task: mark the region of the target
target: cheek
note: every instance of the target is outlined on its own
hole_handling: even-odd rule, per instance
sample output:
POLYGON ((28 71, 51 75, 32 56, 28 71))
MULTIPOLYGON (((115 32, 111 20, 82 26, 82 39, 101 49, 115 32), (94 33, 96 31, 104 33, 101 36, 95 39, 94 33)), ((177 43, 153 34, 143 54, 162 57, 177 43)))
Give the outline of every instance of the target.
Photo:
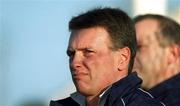
POLYGON ((139 53, 137 57, 137 61, 141 63, 139 64, 142 65, 142 66, 147 64, 147 62, 150 62, 151 58, 150 60, 151 57, 148 53, 144 52, 140 53, 139 53))
POLYGON ((155 51, 154 49, 156 48, 151 47, 147 47, 147 48, 141 51, 138 56, 140 61, 143 62, 141 63, 146 65, 147 63, 151 63, 152 64, 157 57, 156 49, 155 51))
POLYGON ((90 66, 98 68, 99 67, 100 68, 101 67, 105 67, 110 65, 113 64, 113 60, 114 61, 110 53, 108 52, 102 52, 104 53, 99 53, 90 57, 85 60, 85 63, 90 66))
POLYGON ((142 52, 138 54, 136 58, 137 58, 135 68, 137 68, 136 72, 137 70, 139 73, 140 74, 149 73, 149 69, 150 71, 152 67, 152 65, 154 62, 154 60, 152 54, 151 54, 147 52, 142 52))
POLYGON ((145 72, 150 74, 151 73, 156 72, 154 71, 159 71, 159 69, 160 71, 159 66, 160 68, 163 62, 162 60, 163 56, 162 58, 163 54, 161 53, 156 52, 158 51, 154 52, 152 51, 149 53, 147 53, 141 56, 141 65, 143 66, 141 66, 145 72))
POLYGON ((111 60, 113 59, 109 57, 111 56, 105 55, 98 55, 95 57, 96 56, 86 59, 84 63, 86 67, 90 71, 92 78, 93 76, 96 77, 101 76, 105 76, 105 75, 110 73, 110 71, 114 70, 114 63, 113 61, 115 60, 111 60))

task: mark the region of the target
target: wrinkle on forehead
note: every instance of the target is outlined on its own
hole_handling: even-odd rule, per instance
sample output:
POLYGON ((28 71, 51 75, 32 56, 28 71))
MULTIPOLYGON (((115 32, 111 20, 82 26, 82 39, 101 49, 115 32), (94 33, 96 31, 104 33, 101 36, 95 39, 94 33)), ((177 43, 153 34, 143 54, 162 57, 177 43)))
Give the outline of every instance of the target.
POLYGON ((101 44, 110 45, 111 43, 109 39, 109 35, 107 31, 103 28, 99 27, 92 27, 94 28, 89 28, 85 29, 77 30, 72 31, 69 41, 69 47, 67 48, 75 48, 71 46, 75 46, 81 48, 94 48, 92 47, 97 46, 101 44))

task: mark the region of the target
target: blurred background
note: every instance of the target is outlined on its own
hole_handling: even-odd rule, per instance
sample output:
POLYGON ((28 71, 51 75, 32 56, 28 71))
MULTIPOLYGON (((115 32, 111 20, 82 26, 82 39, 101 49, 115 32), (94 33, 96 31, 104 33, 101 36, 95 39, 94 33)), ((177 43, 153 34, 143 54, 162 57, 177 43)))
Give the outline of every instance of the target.
POLYGON ((68 22, 72 17, 77 15, 90 9, 97 7, 114 7, 119 8, 123 10, 128 13, 130 17, 134 18, 133 17, 140 14, 151 13, 155 13, 165 15, 170 17, 174 19, 180 23, 180 0, 1 0, 0 3, 0 106, 48 106, 50 100, 55 100, 70 96, 68 95, 76 90, 72 82, 71 77, 69 70, 68 63, 68 58, 66 55, 66 49, 68 41, 69 35, 68 26, 68 22))

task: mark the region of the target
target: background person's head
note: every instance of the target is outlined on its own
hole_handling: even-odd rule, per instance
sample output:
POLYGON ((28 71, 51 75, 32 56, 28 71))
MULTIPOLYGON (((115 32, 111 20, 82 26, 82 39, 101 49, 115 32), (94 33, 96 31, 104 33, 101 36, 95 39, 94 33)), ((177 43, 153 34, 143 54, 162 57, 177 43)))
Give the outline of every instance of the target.
POLYGON ((115 82, 124 77, 130 73, 132 69, 135 55, 136 53, 136 46, 137 46, 136 42, 135 31, 133 23, 126 13, 118 9, 106 8, 99 8, 87 12, 73 18, 69 23, 69 28, 71 32, 67 53, 70 58, 70 67, 74 83, 78 91, 87 96, 92 95, 99 93, 108 86, 115 82))
POLYGON ((147 15, 143 15, 137 16, 134 20, 135 24, 138 47, 136 59, 134 68, 142 78, 143 82, 142 86, 147 89, 151 88, 157 84, 173 76, 178 73, 180 65, 179 63, 180 59, 180 25, 173 20, 164 16, 160 15, 152 14, 145 14, 147 15))

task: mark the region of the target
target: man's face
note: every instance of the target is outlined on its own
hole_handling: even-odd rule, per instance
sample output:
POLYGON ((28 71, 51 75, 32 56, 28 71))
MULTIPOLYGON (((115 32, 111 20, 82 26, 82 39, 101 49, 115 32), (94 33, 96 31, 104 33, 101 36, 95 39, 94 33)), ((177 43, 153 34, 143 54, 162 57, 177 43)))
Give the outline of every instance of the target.
POLYGON ((163 69, 165 72, 166 57, 166 53, 165 48, 164 48, 159 45, 156 33, 159 31, 158 24, 156 20, 148 19, 146 19, 142 21, 136 23, 135 27, 136 29, 136 33, 138 45, 139 49, 138 48, 137 54, 135 60, 134 70, 138 72, 139 76, 143 79, 143 83, 142 86, 146 88, 151 88, 159 77, 160 79, 162 74, 163 76, 163 69))
POLYGON ((67 53, 69 56, 69 62, 73 80, 78 91, 83 94, 83 95, 88 96, 100 93, 100 92, 115 81, 117 77, 116 73, 117 69, 117 65, 118 65, 116 57, 116 52, 108 48, 112 45, 111 44, 109 38, 108 39, 109 36, 105 29, 104 29, 100 27, 97 27, 93 28, 83 29, 76 31, 72 32, 69 42, 69 47, 68 45, 67 53))

